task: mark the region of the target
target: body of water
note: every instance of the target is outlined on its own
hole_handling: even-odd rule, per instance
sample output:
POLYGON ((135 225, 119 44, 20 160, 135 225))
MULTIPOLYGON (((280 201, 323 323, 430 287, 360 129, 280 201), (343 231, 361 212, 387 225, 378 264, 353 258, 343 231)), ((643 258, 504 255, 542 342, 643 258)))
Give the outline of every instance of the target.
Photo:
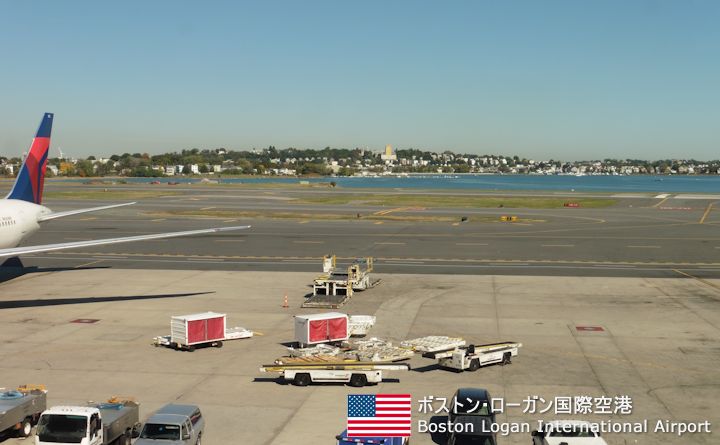
MULTIPOLYGON (((246 183, 250 184, 279 183, 297 184, 301 181, 316 183, 335 181, 338 186, 348 188, 392 188, 415 189, 451 189, 464 190, 513 191, 530 190, 626 193, 639 192, 678 193, 720 193, 720 176, 653 176, 647 175, 623 176, 520 175, 414 175, 404 176, 315 178, 269 177, 220 178, 221 183, 246 183)), ((188 183, 198 183, 201 179, 176 177, 164 178, 123 178, 130 183, 148 183, 154 181, 188 183)), ((67 179, 66 181, 86 181, 89 179, 67 179)), ((210 177, 215 181, 219 177, 210 177)))

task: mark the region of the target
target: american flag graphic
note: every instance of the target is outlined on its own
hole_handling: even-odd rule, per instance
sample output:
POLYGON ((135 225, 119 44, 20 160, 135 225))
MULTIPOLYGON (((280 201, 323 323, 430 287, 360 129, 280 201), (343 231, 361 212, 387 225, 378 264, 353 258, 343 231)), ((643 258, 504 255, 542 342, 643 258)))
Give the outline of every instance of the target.
POLYGON ((411 435, 411 404, 412 400, 410 394, 378 394, 374 395, 348 395, 347 437, 406 437, 411 435))

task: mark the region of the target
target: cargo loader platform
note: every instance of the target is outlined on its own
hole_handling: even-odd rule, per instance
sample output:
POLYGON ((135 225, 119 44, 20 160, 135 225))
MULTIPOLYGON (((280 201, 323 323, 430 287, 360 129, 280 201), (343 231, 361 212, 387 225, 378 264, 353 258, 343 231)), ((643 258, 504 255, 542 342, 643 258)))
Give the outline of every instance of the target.
POLYGON ((337 267, 335 255, 323 257, 323 274, 317 277, 313 282, 313 294, 301 306, 307 308, 324 308, 335 309, 340 307, 358 290, 364 290, 377 285, 380 281, 371 282, 370 273, 373 269, 373 257, 357 258, 345 271, 337 267))

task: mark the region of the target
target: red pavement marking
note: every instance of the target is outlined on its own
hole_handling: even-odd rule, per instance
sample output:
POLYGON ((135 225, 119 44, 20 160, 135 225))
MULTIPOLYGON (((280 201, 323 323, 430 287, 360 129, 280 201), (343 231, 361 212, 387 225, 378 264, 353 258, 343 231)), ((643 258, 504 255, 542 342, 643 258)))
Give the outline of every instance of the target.
POLYGON ((576 326, 576 330, 579 331, 602 332, 604 331, 604 330, 601 326, 576 326))

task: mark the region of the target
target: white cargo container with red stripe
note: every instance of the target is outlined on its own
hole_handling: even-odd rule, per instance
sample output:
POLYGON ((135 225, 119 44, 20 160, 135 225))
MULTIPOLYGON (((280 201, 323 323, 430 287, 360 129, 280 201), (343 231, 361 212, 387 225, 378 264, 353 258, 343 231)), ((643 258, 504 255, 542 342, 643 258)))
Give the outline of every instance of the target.
POLYGON ((314 344, 343 341, 349 339, 348 318, 346 314, 334 312, 328 312, 328 313, 301 315, 295 315, 295 339, 301 347, 314 344))
POLYGON ((200 344, 213 343, 220 347, 226 336, 226 314, 210 312, 192 314, 171 317, 171 345, 176 347, 187 348, 200 344))

